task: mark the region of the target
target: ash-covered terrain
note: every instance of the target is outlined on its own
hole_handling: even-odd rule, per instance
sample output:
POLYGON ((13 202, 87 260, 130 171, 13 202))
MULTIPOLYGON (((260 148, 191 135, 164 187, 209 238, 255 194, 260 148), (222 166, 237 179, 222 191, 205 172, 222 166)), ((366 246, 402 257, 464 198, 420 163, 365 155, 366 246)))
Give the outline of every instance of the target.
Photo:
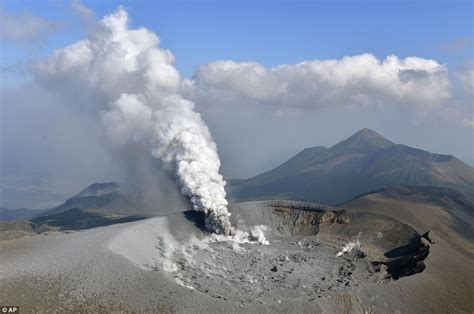
POLYGON ((149 219, 65 234, 61 233, 30 237, 3 243, 0 249, 0 298, 37 311, 52 309, 63 311, 132 311, 195 312, 206 311, 247 312, 251 311, 268 312, 388 312, 462 312, 472 309, 473 304, 467 296, 473 288, 472 258, 456 250, 437 234, 420 235, 426 230, 417 230, 395 218, 380 214, 345 210, 300 202, 269 201, 239 203, 230 206, 232 221, 238 228, 232 236, 216 235, 203 230, 203 217, 194 211, 175 213, 149 219))
POLYGON ((188 226, 183 220, 187 217, 199 225, 199 216, 192 212, 157 218, 128 230, 111 243, 110 249, 124 256, 143 269, 163 272, 182 286, 199 291, 214 298, 232 301, 242 305, 249 302, 268 303, 299 298, 312 300, 370 283, 382 284, 392 279, 396 279, 423 271, 425 267, 423 260, 429 255, 429 245, 423 242, 419 234, 410 227, 390 218, 374 214, 350 213, 340 210, 303 203, 281 201, 277 202, 255 202, 236 204, 232 209, 235 224, 240 228, 231 238, 198 232, 186 233, 182 226, 188 226))

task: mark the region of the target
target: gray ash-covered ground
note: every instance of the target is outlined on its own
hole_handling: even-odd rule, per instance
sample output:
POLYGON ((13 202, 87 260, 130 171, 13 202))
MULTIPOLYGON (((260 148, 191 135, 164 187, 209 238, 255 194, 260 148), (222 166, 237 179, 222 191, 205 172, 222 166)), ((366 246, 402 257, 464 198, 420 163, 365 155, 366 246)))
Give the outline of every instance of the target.
POLYGON ((420 235, 412 228, 388 217, 372 214, 348 213, 344 211, 310 204, 293 202, 253 202, 234 205, 231 209, 234 224, 238 227, 236 234, 230 237, 209 234, 195 227, 201 225, 193 213, 156 218, 151 222, 128 230, 115 239, 110 246, 111 250, 124 256, 142 268, 164 273, 169 280, 189 289, 195 290, 217 299, 243 303, 252 301, 264 304, 297 298, 311 300, 346 291, 370 283, 386 283, 392 278, 414 274, 423 270, 425 254, 420 258, 416 253, 421 243, 420 235), (417 257, 413 264, 412 255, 417 257))
MULTIPOLYGON (((464 258, 436 238, 432 247, 427 247, 426 241, 410 226, 390 217, 367 213, 352 212, 303 203, 271 201, 236 204, 231 206, 232 218, 239 231, 232 237, 217 236, 204 232, 182 212, 131 223, 100 228, 75 233, 40 236, 3 244, 0 256, 0 300, 9 300, 27 310, 47 311, 53 308, 61 312, 111 312, 269 312, 404 312, 407 308, 419 313, 426 310, 442 312, 457 305, 459 301, 446 296, 441 284, 432 285, 433 280, 441 280, 460 295, 469 290, 470 276, 463 267, 467 264, 464 258), (455 283, 466 279, 466 289, 457 289, 455 283), (444 268, 445 257, 456 267, 444 268)), ((461 308, 466 309, 471 304, 465 303, 461 308)))
POLYGON ((185 257, 175 255, 179 269, 169 275, 183 285, 192 288, 216 298, 232 298, 236 297, 244 303, 245 299, 263 302, 302 297, 310 299, 318 298, 329 293, 349 289, 353 286, 359 286, 368 281, 376 281, 378 277, 374 277, 375 273, 369 259, 361 250, 356 248, 351 251, 340 256, 335 256, 346 243, 335 241, 331 243, 316 236, 296 237, 269 236, 270 245, 261 245, 253 243, 237 244, 233 242, 210 242, 207 247, 193 253, 192 262, 188 262, 185 257), (226 297, 221 293, 226 290, 226 297))

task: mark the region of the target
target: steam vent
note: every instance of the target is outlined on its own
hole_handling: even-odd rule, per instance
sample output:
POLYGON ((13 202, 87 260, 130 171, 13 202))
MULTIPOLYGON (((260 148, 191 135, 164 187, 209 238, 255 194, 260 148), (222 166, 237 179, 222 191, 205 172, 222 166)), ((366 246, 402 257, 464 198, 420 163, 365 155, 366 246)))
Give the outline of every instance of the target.
MULTIPOLYGON (((229 240, 220 235, 210 235, 205 230, 204 215, 195 211, 170 215, 166 217, 158 218, 160 226, 155 226, 157 240, 175 248, 161 248, 161 257, 151 265, 136 260, 134 251, 125 257, 154 270, 164 270, 171 279, 184 286, 215 298, 223 298, 224 290, 226 300, 260 300, 264 302, 296 298, 304 296, 310 299, 332 295, 371 283, 380 285, 422 272, 425 268, 424 259, 429 255, 429 245, 413 228, 392 218, 371 213, 353 212, 306 203, 285 201, 240 202, 229 207, 232 223, 238 227, 236 234, 229 240), (248 230, 250 237, 239 237, 239 230, 248 230), (265 234, 265 240, 258 242, 261 234, 265 234)), ((114 242, 119 246, 125 241, 118 239, 114 242)), ((124 251, 116 247, 116 252, 124 251)))

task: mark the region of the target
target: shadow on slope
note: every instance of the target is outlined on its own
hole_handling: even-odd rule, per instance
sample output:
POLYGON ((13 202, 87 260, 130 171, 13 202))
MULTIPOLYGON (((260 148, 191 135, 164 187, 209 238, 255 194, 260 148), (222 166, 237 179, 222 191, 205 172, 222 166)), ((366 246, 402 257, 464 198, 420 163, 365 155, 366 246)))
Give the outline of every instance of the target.
POLYGON ((40 233, 51 229, 63 231, 64 230, 78 230, 87 229, 114 224, 131 222, 147 218, 147 216, 138 215, 122 217, 118 216, 104 216, 97 213, 87 211, 87 210, 77 208, 73 208, 60 213, 39 217, 31 219, 31 221, 34 225, 35 230, 40 233))
POLYGON ((419 229, 432 231, 435 236, 442 238, 459 251, 474 257, 474 199, 468 195, 453 189, 434 187, 400 186, 402 187, 393 187, 371 191, 354 198, 350 201, 341 205, 341 207, 346 208, 352 211, 360 211, 378 213, 389 216, 410 224, 419 229))

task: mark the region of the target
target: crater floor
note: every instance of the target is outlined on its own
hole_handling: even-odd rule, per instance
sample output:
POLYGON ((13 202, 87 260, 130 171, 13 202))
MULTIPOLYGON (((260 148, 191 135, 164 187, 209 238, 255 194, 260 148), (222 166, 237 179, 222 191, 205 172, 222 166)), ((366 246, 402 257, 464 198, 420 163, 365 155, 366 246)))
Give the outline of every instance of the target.
POLYGON ((195 251, 191 260, 180 254, 175 255, 178 270, 169 274, 183 285, 209 295, 215 298, 228 298, 245 303, 249 300, 264 302, 278 302, 284 299, 299 298, 304 297, 310 300, 338 291, 345 290, 362 285, 368 281, 374 282, 383 277, 382 273, 375 271, 369 259, 361 249, 356 248, 351 251, 340 256, 335 256, 346 243, 338 241, 331 243, 316 236, 301 237, 297 236, 284 237, 280 236, 269 236, 270 245, 265 245, 250 243, 238 244, 226 241, 209 243, 207 247, 195 251))
POLYGON ((156 218, 149 229, 139 228, 131 229, 113 241, 110 246, 111 250, 123 255, 144 269, 163 272, 171 280, 186 288, 198 291, 216 299, 237 301, 243 304, 250 301, 264 303, 301 298, 312 300, 358 287, 369 282, 379 284, 388 282, 392 278, 393 264, 404 270, 404 275, 417 273, 424 269, 423 258, 413 259, 422 242, 417 232, 410 227, 387 217, 371 214, 349 214, 345 211, 320 207, 311 204, 290 202, 250 202, 232 206, 234 224, 238 227, 237 234, 232 237, 210 235, 198 229, 202 224, 203 217, 195 213, 179 214, 156 218), (148 243, 148 247, 140 247, 139 243, 148 243), (395 254, 387 254, 395 250, 395 254))

